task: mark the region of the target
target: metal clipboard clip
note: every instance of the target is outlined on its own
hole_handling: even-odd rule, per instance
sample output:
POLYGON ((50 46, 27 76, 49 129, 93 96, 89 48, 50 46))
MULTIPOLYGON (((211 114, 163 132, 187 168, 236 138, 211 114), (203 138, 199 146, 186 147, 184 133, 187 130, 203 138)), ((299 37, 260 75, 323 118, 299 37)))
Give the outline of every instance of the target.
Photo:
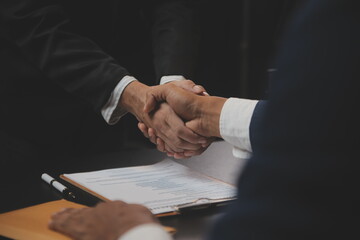
POLYGON ((204 209, 208 208, 221 206, 226 205, 236 199, 234 198, 226 198, 214 199, 204 198, 200 198, 191 202, 177 205, 175 208, 176 211, 180 213, 196 210, 204 209))

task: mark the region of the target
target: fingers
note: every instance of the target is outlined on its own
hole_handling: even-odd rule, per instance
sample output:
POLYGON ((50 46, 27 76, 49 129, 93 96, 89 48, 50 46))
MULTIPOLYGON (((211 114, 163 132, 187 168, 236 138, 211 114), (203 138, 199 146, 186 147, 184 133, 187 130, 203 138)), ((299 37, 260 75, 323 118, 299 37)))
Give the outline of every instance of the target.
POLYGON ((214 138, 204 138, 205 142, 194 148, 196 150, 184 150, 184 152, 174 152, 171 147, 166 144, 165 143, 161 138, 157 136, 155 130, 151 128, 147 128, 144 123, 139 123, 139 125, 145 125, 143 126, 139 127, 143 129, 142 131, 148 130, 146 133, 151 142, 155 144, 158 150, 162 152, 166 152, 169 157, 173 157, 177 159, 182 159, 201 154, 214 140, 214 138))
POLYGON ((146 138, 149 138, 148 130, 149 130, 148 128, 144 123, 140 122, 138 124, 139 131, 140 130, 146 138))
POLYGON ((153 128, 149 128, 148 131, 149 138, 151 142, 157 145, 157 138, 155 130, 153 128))
POLYGON ((173 84, 186 90, 196 94, 199 95, 203 95, 207 96, 210 94, 208 94, 203 86, 195 84, 193 81, 189 80, 179 80, 181 81, 176 81, 170 82, 173 84))
POLYGON ((190 129, 186 127, 183 121, 174 113, 174 114, 169 114, 166 120, 167 124, 168 124, 172 131, 170 132, 171 136, 173 134, 177 136, 182 141, 179 141, 176 145, 184 149, 190 150, 194 150, 198 149, 201 144, 207 143, 207 139, 195 133, 190 129))
POLYGON ((182 153, 176 153, 172 152, 170 147, 166 145, 164 141, 158 137, 157 136, 156 141, 157 149, 162 152, 166 152, 167 156, 169 157, 173 157, 177 159, 189 158, 186 156, 182 153))
MULTIPOLYGON (((166 144, 165 150, 169 152, 182 152, 185 150, 196 150, 200 148, 202 144, 206 143, 206 139, 203 137, 196 134, 185 126, 184 122, 180 119, 169 105, 165 103, 161 103, 156 111, 144 117, 144 121, 146 125, 151 126, 148 130, 147 134, 151 142, 155 144, 157 143, 156 137, 161 138, 166 144)), ((164 149, 160 144, 159 148, 164 149)), ((145 132, 145 128, 141 130, 145 132)))
MULTIPOLYGON (((181 89, 178 85, 182 86, 194 92, 202 92, 206 91, 203 87, 196 85, 190 80, 178 81, 174 84, 165 84, 168 86, 160 86, 152 87, 147 94, 147 100, 144 109, 143 121, 145 125, 139 124, 138 126, 140 130, 152 143, 156 144, 159 151, 167 151, 169 156, 176 153, 181 153, 185 150, 192 151, 196 151, 202 148, 203 145, 208 143, 206 139, 185 126, 184 122, 179 116, 189 120, 196 115, 192 96, 196 96, 181 89), (180 112, 179 113, 174 111, 169 104, 180 112), (158 142, 157 137, 166 143, 158 142), (160 101, 170 101, 166 103, 160 101)), ((176 157, 182 158, 186 156, 180 154, 177 154, 176 157)))
MULTIPOLYGON (((160 138, 156 136, 156 134, 155 130, 151 128, 147 128, 145 124, 140 122, 138 123, 138 127, 144 135, 145 137, 149 138, 150 141, 155 144, 158 150, 162 152, 166 152, 169 157, 174 157, 174 153, 173 153, 171 148, 165 144, 165 142, 160 138)), ((178 158, 184 158, 186 157, 182 154, 176 154, 175 157, 178 158)))
POLYGON ((156 141, 157 149, 162 152, 166 152, 168 157, 172 157, 176 159, 185 159, 189 158, 193 156, 199 155, 203 153, 215 139, 216 138, 210 138, 208 139, 208 143, 204 144, 203 144, 201 148, 195 151, 193 151, 185 150, 184 152, 180 153, 168 152, 170 151, 166 149, 171 149, 167 146, 166 145, 164 141, 163 141, 159 138, 157 138, 156 141))
POLYGON ((199 155, 203 153, 210 145, 214 140, 214 138, 211 138, 211 140, 209 140, 209 143, 205 144, 199 149, 195 151, 185 151, 182 153, 185 158, 189 158, 190 157, 199 155))
POLYGON ((205 91, 201 93, 203 94, 201 95, 206 96, 210 96, 208 92, 205 91))
POLYGON ((215 138, 212 137, 207 139, 208 141, 207 143, 202 145, 202 147, 197 150, 193 151, 189 150, 185 150, 184 152, 180 153, 174 153, 173 156, 176 159, 186 159, 191 157, 194 156, 202 154, 210 145, 214 140, 215 142, 215 138))
POLYGON ((181 119, 180 119, 175 115, 169 115, 165 123, 162 128, 162 132, 166 134, 162 134, 157 131, 160 138, 164 140, 166 144, 171 148, 166 150, 172 150, 172 152, 177 152, 179 153, 185 150, 196 150, 200 148, 202 143, 206 143, 206 139, 196 134, 185 126, 181 119))
POLYGON ((72 239, 83 240, 113 239, 117 239, 125 233, 136 226, 148 223, 159 223, 150 210, 144 206, 136 204, 128 204, 122 201, 112 201, 104 203, 99 203, 94 207, 78 209, 66 209, 52 215, 49 225, 49 228, 53 230, 71 237, 72 239))
POLYGON ((165 146, 165 142, 161 139, 157 137, 156 138, 156 145, 158 150, 162 152, 166 152, 165 146))
POLYGON ((186 159, 190 157, 184 155, 184 153, 174 153, 173 156, 175 159, 186 159))
POLYGON ((52 229, 60 228, 66 223, 66 219, 74 212, 78 210, 76 209, 70 208, 66 208, 61 210, 60 211, 55 213, 51 215, 51 219, 49 223, 49 227, 52 229))
POLYGON ((78 235, 79 231, 77 223, 81 221, 79 217, 87 208, 76 209, 70 208, 68 208, 56 213, 54 213, 51 217, 51 219, 48 225, 49 228, 55 231, 62 233, 71 237, 75 237, 78 235))
POLYGON ((194 132, 195 132, 203 136, 210 137, 208 129, 203 129, 201 122, 201 119, 194 119, 196 120, 192 120, 185 123, 185 126, 190 129, 194 132))
POLYGON ((152 128, 148 128, 144 123, 140 122, 138 124, 139 131, 140 130, 146 138, 150 138, 149 139, 152 143, 157 144, 156 141, 156 134, 154 129, 152 128))
POLYGON ((176 156, 180 156, 183 154, 181 153, 174 153, 168 145, 166 144, 165 143, 161 138, 157 137, 156 138, 156 145, 158 150, 162 152, 165 152, 166 153, 168 157, 175 157, 176 154, 176 156))

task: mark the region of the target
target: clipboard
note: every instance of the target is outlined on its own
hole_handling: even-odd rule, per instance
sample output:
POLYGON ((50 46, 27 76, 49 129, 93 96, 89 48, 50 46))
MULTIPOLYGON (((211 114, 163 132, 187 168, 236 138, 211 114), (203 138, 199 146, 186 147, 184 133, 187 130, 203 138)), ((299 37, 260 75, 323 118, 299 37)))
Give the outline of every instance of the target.
MULTIPOLYGON (((179 171, 180 173, 184 173, 187 183, 192 184, 199 184, 199 181, 203 183, 202 187, 211 189, 215 184, 220 189, 221 195, 211 194, 208 196, 204 196, 197 194, 193 194, 198 196, 194 198, 182 200, 176 204, 155 205, 158 207, 153 207, 150 205, 146 205, 147 201, 135 202, 146 206, 153 212, 155 216, 160 217, 171 216, 186 213, 192 211, 223 206, 232 203, 236 198, 236 188, 232 185, 202 174, 189 168, 170 160, 165 160, 157 164, 141 166, 130 167, 118 169, 119 168, 101 170, 97 171, 69 174, 61 174, 60 178, 68 183, 77 189, 79 189, 97 198, 101 201, 122 200, 128 203, 127 199, 115 198, 119 196, 104 196, 101 191, 101 186, 95 186, 90 184, 86 184, 83 180, 86 178, 95 179, 103 177, 104 172, 110 171, 113 174, 123 173, 125 171, 137 171, 140 173, 151 175, 155 171, 162 171, 163 168, 169 171, 179 171)), ((101 180, 106 183, 106 184, 112 180, 105 177, 101 180)), ((140 198, 146 198, 145 188, 144 193, 140 198)), ((130 186, 128 193, 123 194, 131 194, 130 186)), ((154 181, 154 178, 149 178, 149 181, 154 181)), ((195 191, 189 187, 189 192, 195 191)), ((179 177, 178 181, 183 178, 179 177)), ((159 201, 163 201, 163 199, 159 199, 159 201)), ((113 191, 116 191, 115 186, 113 191)))
MULTIPOLYGON (((193 211, 213 208, 217 207, 221 207, 229 204, 236 200, 235 196, 230 198, 221 198, 217 199, 201 198, 196 199, 190 202, 180 204, 173 206, 173 210, 168 212, 155 214, 156 217, 162 217, 171 216, 188 213, 193 211)), ((84 192, 96 198, 100 201, 111 201, 110 199, 106 198, 99 194, 83 186, 61 174, 60 178, 64 180, 72 186, 72 188, 76 188, 76 189, 84 192)))
POLYGON ((180 214, 182 214, 190 211, 206 209, 217 207, 219 207, 227 205, 236 200, 236 198, 216 199, 201 198, 189 203, 181 204, 176 206, 176 212, 180 214))

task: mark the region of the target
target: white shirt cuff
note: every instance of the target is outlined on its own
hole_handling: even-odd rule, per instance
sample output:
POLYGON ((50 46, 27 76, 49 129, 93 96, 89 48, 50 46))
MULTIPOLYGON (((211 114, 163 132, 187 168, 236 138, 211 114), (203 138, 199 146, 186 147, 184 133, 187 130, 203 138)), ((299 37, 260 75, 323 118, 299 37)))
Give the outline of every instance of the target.
POLYGON ((249 159, 251 155, 251 152, 249 151, 244 150, 234 146, 232 150, 232 153, 235 158, 244 159, 249 159))
POLYGON ((258 102, 258 100, 253 100, 237 98, 229 98, 225 103, 222 109, 220 116, 220 134, 224 140, 231 144, 235 147, 233 153, 235 157, 249 157, 247 155, 252 152, 251 144, 250 139, 250 131, 249 131, 251 119, 256 105, 258 102))
POLYGON ((131 76, 126 76, 121 79, 121 80, 116 86, 111 95, 108 101, 105 105, 101 110, 101 113, 103 117, 108 124, 113 125, 117 123, 121 117, 125 115, 128 112, 117 105, 123 92, 127 85, 134 81, 138 80, 131 76))
POLYGON ((187 80, 181 75, 168 75, 170 76, 165 76, 161 77, 160 81, 160 85, 164 84, 169 82, 183 80, 187 80))
POLYGON ((141 239, 152 240, 170 240, 174 239, 170 236, 170 234, 165 231, 161 225, 152 223, 148 223, 150 224, 143 224, 135 227, 131 229, 121 236, 118 240, 137 240, 141 239))

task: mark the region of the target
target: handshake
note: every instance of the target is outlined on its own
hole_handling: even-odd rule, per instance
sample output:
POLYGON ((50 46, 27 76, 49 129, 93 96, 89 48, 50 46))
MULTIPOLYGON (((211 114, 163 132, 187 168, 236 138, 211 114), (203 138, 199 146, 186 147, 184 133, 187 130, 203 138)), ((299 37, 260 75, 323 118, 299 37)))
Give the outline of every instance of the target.
POLYGON ((223 105, 227 99, 218 97, 212 97, 208 95, 203 87, 194 83, 190 80, 180 80, 156 86, 149 87, 137 81, 129 84, 126 88, 119 102, 125 109, 133 114, 139 121, 138 126, 141 131, 152 143, 156 144, 158 150, 167 153, 167 155, 179 159, 201 154, 214 141, 216 137, 220 137, 219 126, 220 113, 223 105))

